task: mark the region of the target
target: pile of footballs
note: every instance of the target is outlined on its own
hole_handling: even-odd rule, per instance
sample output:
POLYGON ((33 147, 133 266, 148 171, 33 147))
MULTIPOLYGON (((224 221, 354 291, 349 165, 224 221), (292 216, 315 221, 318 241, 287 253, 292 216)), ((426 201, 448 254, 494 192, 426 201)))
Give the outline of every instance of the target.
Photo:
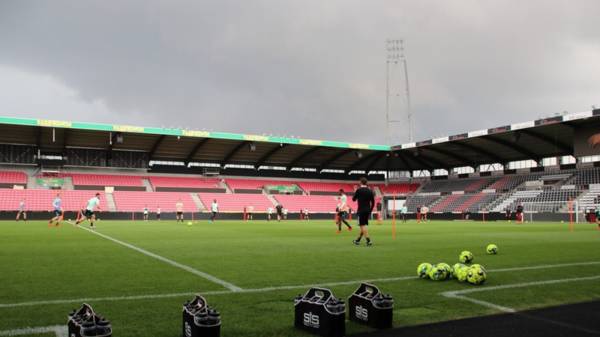
MULTIPOLYGON (((440 281, 450 279, 455 279, 461 282, 467 282, 474 285, 478 285, 482 284, 486 281, 487 275, 485 268, 479 264, 472 264, 475 256, 469 251, 462 251, 459 256, 459 263, 457 263, 452 266, 446 263, 439 263, 435 264, 425 263, 421 263, 417 269, 417 275, 423 279, 430 279, 436 281, 440 281)), ((489 244, 486 248, 487 254, 494 255, 498 253, 498 247, 494 244, 489 244)))

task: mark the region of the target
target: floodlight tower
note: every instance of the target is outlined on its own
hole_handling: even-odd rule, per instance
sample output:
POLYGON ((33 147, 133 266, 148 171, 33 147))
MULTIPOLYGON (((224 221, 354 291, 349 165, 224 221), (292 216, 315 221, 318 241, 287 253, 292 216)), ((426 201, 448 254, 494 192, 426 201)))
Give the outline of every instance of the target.
POLYGON ((397 39, 388 39, 386 42, 386 49, 387 53, 386 62, 386 141, 390 144, 392 143, 391 130, 393 124, 406 122, 408 134, 408 141, 413 142, 413 118, 411 108, 409 82, 406 57, 404 51, 404 44, 403 40, 397 39), (391 109, 390 98, 394 96, 400 96, 399 92, 394 95, 389 92, 394 88, 392 76, 394 72, 397 72, 400 71, 403 78, 403 82, 400 86, 403 84, 405 98, 406 120, 398 120, 391 117, 392 112, 391 109))

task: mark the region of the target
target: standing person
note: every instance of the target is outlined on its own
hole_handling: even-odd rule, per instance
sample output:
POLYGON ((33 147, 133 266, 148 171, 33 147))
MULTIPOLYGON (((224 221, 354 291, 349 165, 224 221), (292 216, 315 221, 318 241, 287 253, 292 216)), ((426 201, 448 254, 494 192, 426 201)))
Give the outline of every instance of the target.
POLYGON ((424 222, 428 222, 428 218, 429 208, 425 205, 424 204, 421 208, 421 217, 424 222))
POLYGON ((214 222, 216 218, 218 211, 218 209, 219 207, 216 199, 214 199, 211 205, 211 215, 210 222, 214 222))
POLYGON ((267 221, 270 221, 272 218, 273 211, 274 211, 272 207, 268 207, 267 212, 267 221))
POLYGON ((149 217, 149 210, 147 205, 146 204, 143 210, 143 219, 144 221, 148 221, 149 217))
POLYGON ((341 224, 344 223, 349 231, 351 231, 353 227, 349 224, 347 220, 349 208, 347 201, 347 196, 342 188, 339 191, 339 203, 337 208, 338 214, 336 223, 338 227, 337 233, 339 234, 341 231, 341 224))
POLYGON ((516 209, 516 222, 522 224, 524 220, 524 209, 523 205, 519 203, 516 209))
POLYGON ((360 245, 360 241, 364 235, 366 239, 366 245, 371 246, 372 244, 369 236, 367 227, 369 223, 369 218, 375 206, 375 197, 373 192, 367 185, 367 179, 364 177, 360 179, 360 187, 356 190, 352 200, 357 201, 358 205, 357 213, 359 221, 360 232, 358 238, 352 242, 356 245, 360 245))
POLYGON ((175 206, 176 210, 176 221, 179 222, 184 222, 184 218, 183 213, 184 209, 184 205, 181 199, 179 199, 176 204, 175 206))
POLYGON ((247 220, 253 220, 253 216, 254 206, 250 205, 247 208, 247 220))
POLYGON ((156 214, 156 218, 159 222, 161 219, 161 209, 159 205, 157 207, 156 214))
POLYGON ((511 210, 510 205, 508 205, 505 210, 505 217, 508 222, 512 221, 511 220, 512 211, 511 210))
POLYGON ((60 225, 60 221, 64 220, 63 219, 62 201, 59 194, 58 193, 52 203, 54 217, 50 219, 48 225, 49 227, 53 225, 58 226, 60 225))
POLYGON ((90 221, 90 226, 91 228, 95 228, 95 227, 94 223, 96 219, 95 212, 96 209, 100 210, 100 193, 96 193, 95 196, 88 200, 87 203, 84 213, 76 222, 75 224, 78 225, 86 219, 90 221))
POLYGON ((16 221, 18 222, 22 216, 24 221, 27 221, 27 217, 26 208, 25 199, 22 199, 19 204, 16 216, 16 221))
POLYGON ((596 222, 598 226, 598 229, 600 229, 600 207, 597 207, 595 210, 596 222))
POLYGON ((403 223, 406 223, 407 221, 407 217, 408 209, 405 203, 401 208, 400 211, 401 216, 403 223))
POLYGON ((417 206, 416 209, 417 224, 418 223, 422 222, 421 221, 421 206, 417 206))
POLYGON ((309 212, 308 208, 305 208, 304 211, 304 220, 305 220, 309 221, 310 219, 309 212))
POLYGON ((279 202, 276 206, 277 217, 277 221, 280 222, 282 220, 283 216, 283 207, 279 202))
POLYGON ((283 210, 283 219, 286 220, 287 220, 288 216, 288 210, 289 209, 285 208, 283 210))

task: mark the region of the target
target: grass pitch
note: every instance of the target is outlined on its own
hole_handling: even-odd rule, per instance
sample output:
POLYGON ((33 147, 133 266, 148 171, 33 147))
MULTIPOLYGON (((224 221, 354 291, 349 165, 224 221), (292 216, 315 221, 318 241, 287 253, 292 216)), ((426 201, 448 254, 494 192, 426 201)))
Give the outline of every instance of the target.
MULTIPOLYGON (((351 242, 358 230, 336 234, 332 221, 243 222, 237 221, 198 222, 191 226, 171 221, 99 221, 97 232, 239 287, 243 291, 233 292, 220 284, 111 240, 67 224, 49 229, 45 222, 0 222, 0 332, 27 327, 41 327, 65 324, 68 312, 85 300, 112 322, 115 337, 145 336, 177 337, 181 335, 181 304, 195 293, 205 294, 209 304, 217 308, 222 314, 222 336, 307 336, 293 328, 293 296, 306 291, 311 284, 329 284, 336 297, 348 297, 362 280, 374 280, 383 292, 392 294, 395 300, 394 326, 402 326, 496 313, 494 307, 446 297, 441 293, 477 288, 490 290, 464 294, 470 298, 515 310, 600 299, 600 233, 593 224, 576 224, 574 232, 569 232, 567 223, 535 223, 519 225, 505 222, 485 222, 436 221, 419 224, 413 222, 397 224, 397 238, 393 241, 390 222, 370 226, 374 247, 354 246, 351 242), (422 262, 455 264, 461 250, 469 250, 475 254, 475 262, 488 268, 488 282, 478 287, 453 281, 438 282, 416 279, 416 266, 422 262), (499 255, 486 255, 485 248, 490 242, 499 245, 499 255)), ((347 334, 369 330, 348 321, 347 334)))

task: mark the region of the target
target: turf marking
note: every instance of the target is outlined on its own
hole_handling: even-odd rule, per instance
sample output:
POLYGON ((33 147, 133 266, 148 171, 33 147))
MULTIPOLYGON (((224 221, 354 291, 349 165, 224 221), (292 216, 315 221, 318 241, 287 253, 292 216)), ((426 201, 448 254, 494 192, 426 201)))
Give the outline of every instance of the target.
POLYGON ((10 330, 0 331, 0 336, 20 336, 41 334, 54 333, 56 337, 68 337, 68 331, 66 327, 61 325, 55 326, 39 327, 33 328, 29 327, 25 328, 10 330))
POLYGON ((87 231, 93 234, 118 244, 136 251, 140 253, 186 271, 195 275, 203 278, 212 282, 220 285, 228 289, 233 292, 237 292, 243 289, 231 283, 204 272, 198 270, 188 266, 151 252, 141 248, 117 239, 107 235, 85 227, 77 225, 78 227, 87 231))
POLYGON ((464 295, 467 294, 505 289, 509 289, 556 284, 571 282, 577 282, 595 280, 600 279, 600 275, 594 276, 570 278, 541 281, 519 283, 480 288, 467 289, 463 290, 443 292, 441 295, 448 298, 458 299, 466 301, 503 312, 508 313, 516 314, 527 318, 565 327, 587 333, 598 334, 598 331, 588 329, 575 325, 529 314, 521 312, 513 308, 508 307, 495 304, 491 302, 479 300, 464 295))
MULTIPOLYGON (((0 304, 0 308, 9 308, 35 306, 43 305, 64 304, 90 302, 106 302, 136 300, 174 298, 192 296, 198 292, 185 292, 183 293, 151 294, 124 296, 118 296, 91 298, 67 299, 32 301, 4 304, 0 304)), ((316 284, 288 285, 249 289, 243 289, 236 291, 228 290, 224 290, 201 292, 204 296, 215 295, 224 295, 236 293, 255 293, 285 290, 303 289, 314 286, 327 287, 358 284, 364 282, 393 282, 418 279, 418 276, 402 276, 398 277, 332 282, 316 284)), ((479 301, 473 303, 482 304, 481 301, 462 296, 462 291, 482 291, 503 286, 492 287, 476 288, 466 290, 446 292, 441 295, 448 297, 457 297, 469 301, 479 301)), ((543 268, 555 268, 585 265, 600 264, 600 260, 587 262, 571 263, 548 265, 543 265, 543 268)), ((516 267, 520 270, 531 270, 542 269, 541 266, 528 266, 523 267, 516 267)), ((502 269, 492 269, 488 272, 503 272, 515 270, 517 268, 506 268, 502 269)), ((498 306, 491 304, 497 307, 493 308, 502 311, 500 308, 514 310, 514 309, 498 306)))
POLYGON ((511 284, 487 287, 467 289, 455 291, 449 291, 441 293, 444 297, 455 298, 467 301, 501 311, 511 313, 517 312, 512 308, 501 306, 490 302, 474 299, 464 295, 467 294, 499 290, 506 289, 510 289, 545 285, 585 281, 600 279, 600 275, 594 276, 559 279, 540 281, 528 282, 511 284))

